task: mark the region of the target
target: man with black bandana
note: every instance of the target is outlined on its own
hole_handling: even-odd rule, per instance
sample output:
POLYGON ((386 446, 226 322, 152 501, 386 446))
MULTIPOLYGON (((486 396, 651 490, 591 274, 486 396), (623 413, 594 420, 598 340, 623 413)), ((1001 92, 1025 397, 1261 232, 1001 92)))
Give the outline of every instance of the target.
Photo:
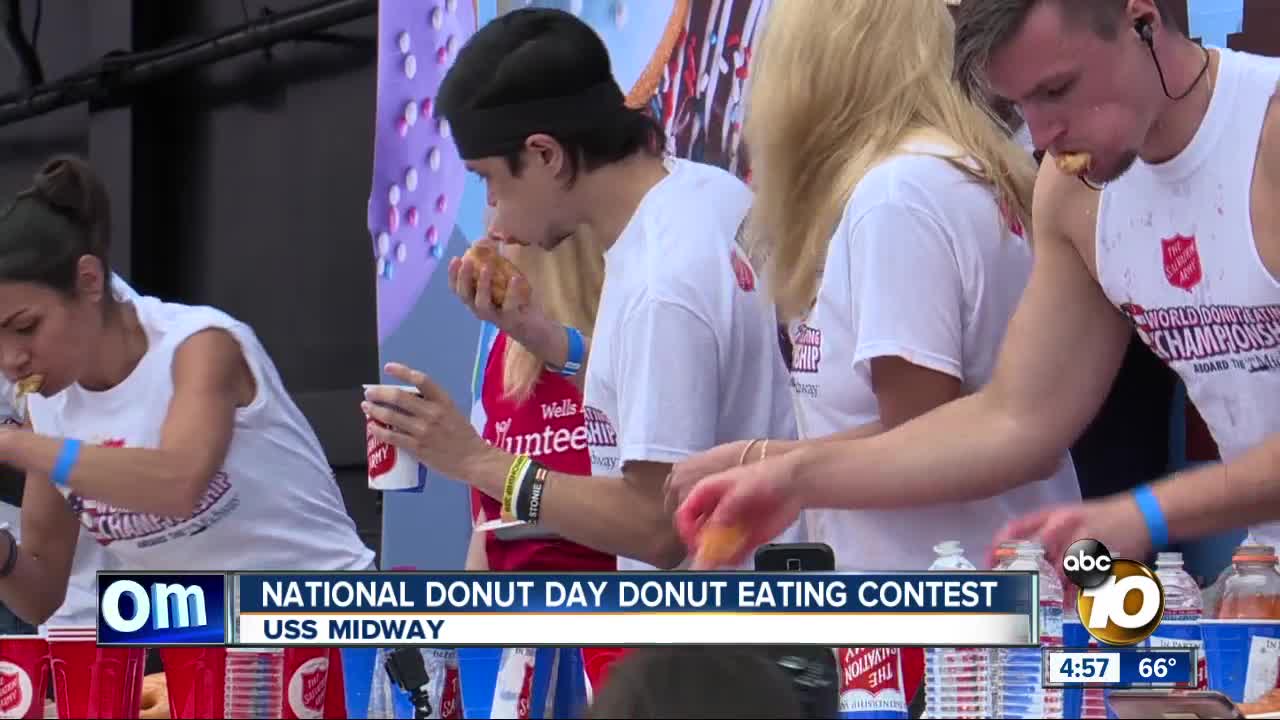
MULTIPOLYGON (((442 390, 419 372, 392 364, 387 372, 420 388, 422 397, 390 389, 371 390, 365 411, 388 426, 379 438, 414 452, 424 464, 504 502, 504 515, 539 524, 575 542, 618 556, 621 570, 679 566, 687 553, 673 531, 663 486, 673 463, 728 441, 796 435, 786 367, 777 346, 775 313, 736 238, 753 198, 745 183, 723 169, 665 156, 663 131, 646 111, 627 108, 612 74, 606 47, 592 29, 571 14, 549 9, 527 9, 504 14, 481 29, 462 47, 435 100, 436 113, 448 122, 465 165, 485 180, 495 228, 505 237, 550 250, 585 224, 605 247, 606 277, 587 366, 588 341, 574 330, 551 325, 513 284, 501 311, 494 308, 490 292, 491 270, 455 262, 450 282, 467 303, 566 375, 586 366, 585 393, 585 441, 592 457, 592 478, 547 471, 529 457, 511 455, 485 444, 442 390)), ((764 443, 746 448, 754 460, 768 451, 764 443)), ((780 539, 796 537, 792 527, 780 539)))

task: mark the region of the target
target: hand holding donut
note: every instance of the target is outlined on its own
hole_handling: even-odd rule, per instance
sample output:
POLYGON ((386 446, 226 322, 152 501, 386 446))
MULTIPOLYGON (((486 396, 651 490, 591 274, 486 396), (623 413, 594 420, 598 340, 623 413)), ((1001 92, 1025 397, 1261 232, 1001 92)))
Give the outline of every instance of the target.
POLYGON ((514 263, 499 252, 498 240, 492 235, 476 242, 462 257, 453 259, 449 267, 450 287, 479 319, 494 325, 517 341, 536 352, 549 346, 549 339, 563 337, 564 328, 551 320, 534 300, 531 285, 514 263))

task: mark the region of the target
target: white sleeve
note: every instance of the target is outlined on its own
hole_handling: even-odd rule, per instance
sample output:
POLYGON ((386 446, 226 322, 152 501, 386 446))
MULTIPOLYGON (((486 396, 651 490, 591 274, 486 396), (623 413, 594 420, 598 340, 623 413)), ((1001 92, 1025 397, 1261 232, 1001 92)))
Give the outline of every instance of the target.
POLYGON ((138 299, 138 295, 136 291, 117 274, 113 272, 111 276, 111 287, 119 299, 130 301, 138 299))
POLYGON ((880 204, 866 213, 855 225, 849 238, 836 240, 850 242, 850 282, 856 341, 852 361, 856 372, 869 378, 869 361, 879 357, 899 357, 913 364, 963 379, 962 361, 964 294, 960 271, 949 233, 935 220, 921 210, 898 204, 880 204))
POLYGON ((711 325, 687 307, 669 301, 646 299, 625 319, 618 335, 617 352, 617 427, 620 462, 643 461, 674 463, 715 445, 719 414, 718 343, 711 325))

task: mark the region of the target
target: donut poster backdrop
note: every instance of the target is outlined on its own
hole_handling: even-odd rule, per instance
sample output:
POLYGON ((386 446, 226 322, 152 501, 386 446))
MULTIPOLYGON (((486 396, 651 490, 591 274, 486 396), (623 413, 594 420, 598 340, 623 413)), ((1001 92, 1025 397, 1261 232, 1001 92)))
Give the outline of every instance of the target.
POLYGON ((379 344, 395 331, 420 298, 441 259, 457 221, 466 172, 450 138, 448 123, 433 118, 433 100, 445 73, 459 49, 476 28, 476 0, 383 0, 379 5, 377 95, 373 174, 367 221, 373 245, 373 270, 376 274, 379 344))

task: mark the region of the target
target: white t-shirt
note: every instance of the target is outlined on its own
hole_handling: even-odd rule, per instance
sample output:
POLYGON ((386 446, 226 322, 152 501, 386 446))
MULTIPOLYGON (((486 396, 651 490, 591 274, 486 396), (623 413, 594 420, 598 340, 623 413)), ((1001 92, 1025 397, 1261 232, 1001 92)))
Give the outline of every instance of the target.
MULTIPOLYGON (((801 435, 814 439, 874 422, 879 418, 877 400, 871 385, 870 360, 895 356, 959 379, 966 394, 977 390, 990 379, 1005 331, 1029 276, 1032 261, 1030 245, 1020 236, 1021 226, 1003 219, 991 192, 942 158, 920 154, 898 154, 872 169, 856 187, 831 242, 815 307, 805 319, 790 327, 793 349, 792 376, 801 435)), ((831 544, 842 570, 924 570, 934 561, 933 545, 945 540, 959 540, 973 558, 979 557, 998 529, 1012 517, 1050 503, 1080 500, 1078 484, 1070 457, 1065 455, 1056 475, 981 501, 888 511, 811 510, 805 515, 811 539, 831 544)))
MULTIPOLYGON (((96 625, 97 597, 96 573, 100 570, 120 569, 118 563, 82 528, 78 537, 65 599, 58 611, 45 624, 52 627, 87 627, 96 625)), ((0 375, 0 425, 22 425, 22 417, 16 406, 16 386, 0 375)), ((20 507, 0 502, 0 522, 10 523, 14 536, 20 538, 20 507)), ((110 284, 117 301, 131 302, 138 294, 121 278, 113 272, 110 284)))
POLYGON ((156 448, 174 390, 172 372, 175 350, 192 335, 208 328, 225 328, 239 342, 257 390, 251 404, 235 411, 233 435, 224 464, 211 480, 204 497, 190 517, 169 517, 117 507, 63 491, 85 528, 130 570, 290 570, 319 571, 364 570, 372 565, 373 553, 360 542, 317 437, 287 392, 273 363, 250 328, 216 309, 167 303, 150 296, 132 301, 149 346, 135 369, 123 382, 101 393, 75 385, 49 398, 30 397, 30 414, 35 432, 60 437, 75 437, 87 443, 156 448))
MULTIPOLYGON (((585 419, 594 475, 620 475, 622 465, 631 461, 674 463, 720 444, 749 438, 795 438, 794 412, 787 388, 787 372, 779 347, 775 311, 735 239, 753 197, 741 180, 717 167, 671 158, 667 164, 669 174, 648 192, 614 245, 605 254, 606 272, 585 383, 585 419)), ((653 569, 647 564, 619 557, 620 570, 653 569)), ((777 541, 794 541, 800 535, 794 528, 777 541)))

